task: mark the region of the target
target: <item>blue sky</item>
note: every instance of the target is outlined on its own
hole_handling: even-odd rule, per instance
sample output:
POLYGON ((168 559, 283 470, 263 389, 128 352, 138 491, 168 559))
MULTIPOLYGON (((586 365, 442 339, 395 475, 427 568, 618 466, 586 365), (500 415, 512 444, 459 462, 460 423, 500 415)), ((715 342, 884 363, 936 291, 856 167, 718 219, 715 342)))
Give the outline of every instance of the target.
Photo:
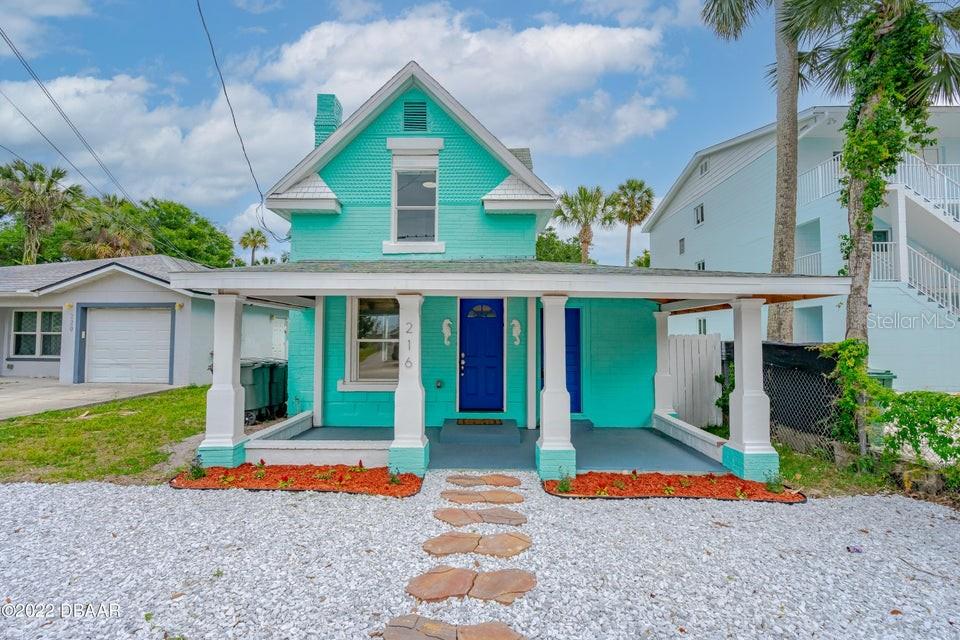
MULTIPOLYGON (((662 197, 695 150, 772 121, 776 107, 764 73, 773 56, 771 17, 762 15, 738 43, 721 42, 698 22, 699 0, 564 0, 425 3, 376 1, 204 0, 204 8, 257 176, 265 190, 312 148, 313 94, 336 92, 348 114, 407 61, 415 58, 509 146, 532 146, 537 173, 558 190, 594 183, 610 190, 627 177, 642 177, 662 197)), ((256 195, 226 111, 194 3, 121 0, 0 0, 0 22, 127 190, 137 198, 157 196, 181 200, 215 220, 234 236, 255 222, 256 195)), ((111 186, 7 49, 0 51, 0 85, 102 190, 111 186)), ((0 143, 31 159, 54 163, 56 156, 6 102, 0 98, 0 143)), ((606 264, 623 261, 623 231, 598 234, 593 256, 606 264)), ((804 95, 800 107, 823 102, 821 95, 804 95)), ((269 224, 282 231, 281 221, 268 217, 269 224)))

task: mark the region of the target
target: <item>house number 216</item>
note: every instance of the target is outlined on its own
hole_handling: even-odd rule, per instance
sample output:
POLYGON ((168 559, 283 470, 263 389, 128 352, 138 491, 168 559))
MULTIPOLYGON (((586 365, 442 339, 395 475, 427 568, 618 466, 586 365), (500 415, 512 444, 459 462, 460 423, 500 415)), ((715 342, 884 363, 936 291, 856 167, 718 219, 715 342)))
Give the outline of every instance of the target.
MULTIPOLYGON (((406 322, 405 325, 406 325, 405 334, 413 334, 413 322, 406 322)), ((404 362, 404 367, 408 369, 412 368, 414 364, 411 358, 408 356, 404 362)), ((408 338, 407 341, 407 348, 408 352, 412 350, 412 340, 408 338)))

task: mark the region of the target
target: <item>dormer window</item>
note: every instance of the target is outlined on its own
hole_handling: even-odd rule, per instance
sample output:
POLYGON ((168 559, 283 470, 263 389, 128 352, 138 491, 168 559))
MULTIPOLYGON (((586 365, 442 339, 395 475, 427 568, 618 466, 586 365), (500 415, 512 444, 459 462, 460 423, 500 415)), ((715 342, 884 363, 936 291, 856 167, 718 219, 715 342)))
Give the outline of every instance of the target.
POLYGON ((396 215, 396 242, 435 242, 437 233, 437 170, 399 170, 395 171, 396 215))

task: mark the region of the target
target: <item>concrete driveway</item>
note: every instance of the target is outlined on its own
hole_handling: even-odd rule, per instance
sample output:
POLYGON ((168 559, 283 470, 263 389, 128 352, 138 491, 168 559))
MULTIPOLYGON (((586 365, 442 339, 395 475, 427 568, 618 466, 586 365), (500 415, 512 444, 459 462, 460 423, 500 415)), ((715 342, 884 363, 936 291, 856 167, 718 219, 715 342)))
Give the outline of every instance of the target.
POLYGON ((9 377, 0 377, 0 419, 29 415, 51 410, 72 408, 172 389, 171 385, 157 384, 89 383, 74 385, 61 385, 58 380, 9 377))

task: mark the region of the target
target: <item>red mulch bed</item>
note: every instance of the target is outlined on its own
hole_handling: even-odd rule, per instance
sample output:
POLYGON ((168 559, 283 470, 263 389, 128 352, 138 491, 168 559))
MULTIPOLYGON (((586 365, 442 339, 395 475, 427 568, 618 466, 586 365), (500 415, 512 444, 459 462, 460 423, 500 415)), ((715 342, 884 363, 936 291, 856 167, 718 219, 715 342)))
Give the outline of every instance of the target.
POLYGON ((193 480, 186 471, 169 481, 170 486, 179 489, 230 489, 337 492, 389 496, 400 498, 412 496, 420 491, 422 480, 414 474, 404 473, 397 475, 398 483, 390 483, 391 475, 386 467, 367 468, 342 465, 256 465, 247 463, 235 468, 211 467, 206 469, 206 477, 193 480))
POLYGON ((545 490, 550 494, 563 497, 588 498, 662 498, 666 497, 699 498, 790 503, 801 503, 806 501, 804 494, 786 489, 780 493, 770 492, 763 483, 741 479, 731 474, 721 475, 681 475, 654 473, 629 473, 587 472, 570 479, 570 492, 562 493, 557 490, 559 480, 548 480, 543 483, 545 490))

